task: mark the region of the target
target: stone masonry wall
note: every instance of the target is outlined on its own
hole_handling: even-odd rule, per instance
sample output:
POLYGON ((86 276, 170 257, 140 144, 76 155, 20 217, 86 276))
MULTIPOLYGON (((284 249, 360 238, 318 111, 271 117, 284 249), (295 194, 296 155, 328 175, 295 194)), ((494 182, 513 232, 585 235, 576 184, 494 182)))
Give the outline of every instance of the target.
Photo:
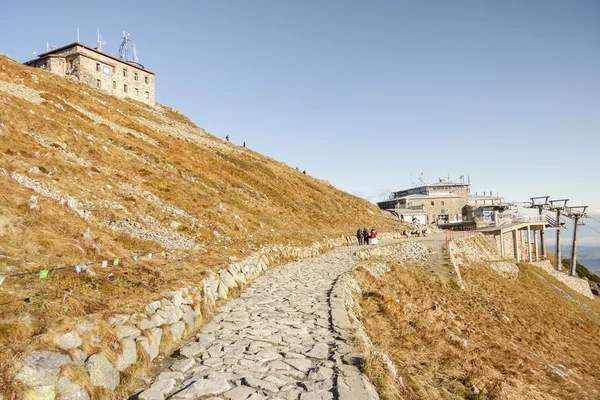
POLYGON ((61 374, 61 366, 76 365, 84 367, 93 386, 112 391, 120 384, 120 374, 126 371, 143 358, 154 360, 160 353, 161 343, 174 343, 190 336, 203 321, 202 308, 214 309, 219 300, 224 300, 231 296, 230 290, 247 284, 259 276, 271 266, 277 265, 287 260, 312 258, 329 249, 339 246, 357 243, 356 237, 342 237, 336 238, 327 238, 303 248, 290 246, 276 245, 263 248, 242 261, 231 263, 226 270, 211 271, 199 286, 182 288, 163 294, 162 298, 146 305, 142 311, 129 315, 113 315, 105 321, 90 317, 88 321, 79 324, 64 334, 54 338, 51 347, 59 348, 63 351, 34 351, 24 356, 24 364, 14 378, 29 387, 25 398, 34 399, 75 398, 85 400, 91 398, 83 386, 61 374), (94 348, 115 348, 117 353, 116 359, 100 351, 93 354, 86 353, 83 349, 90 342, 95 344, 94 348), (110 341, 102 346, 100 336, 110 341))
POLYGON ((154 106, 155 102, 155 76, 141 67, 114 59, 81 46, 73 46, 57 53, 26 63, 31 66, 42 67, 61 76, 73 77, 93 88, 104 91, 121 98, 130 98, 154 106))

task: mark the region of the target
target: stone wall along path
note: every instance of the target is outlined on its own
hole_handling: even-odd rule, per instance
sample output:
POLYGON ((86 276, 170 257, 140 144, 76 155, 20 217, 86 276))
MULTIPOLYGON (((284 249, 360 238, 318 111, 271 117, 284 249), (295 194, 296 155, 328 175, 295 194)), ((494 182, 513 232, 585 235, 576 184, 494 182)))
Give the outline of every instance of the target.
POLYGON ((239 400, 280 399, 378 399, 377 392, 356 366, 362 357, 354 352, 352 339, 338 334, 335 325, 336 316, 332 317, 332 290, 339 277, 353 269, 356 263, 354 253, 359 247, 351 246, 336 249, 318 258, 298 261, 270 270, 247 287, 239 298, 233 299, 218 308, 218 312, 193 340, 182 347, 169 370, 160 373, 150 387, 138 395, 140 400, 223 399, 239 400))

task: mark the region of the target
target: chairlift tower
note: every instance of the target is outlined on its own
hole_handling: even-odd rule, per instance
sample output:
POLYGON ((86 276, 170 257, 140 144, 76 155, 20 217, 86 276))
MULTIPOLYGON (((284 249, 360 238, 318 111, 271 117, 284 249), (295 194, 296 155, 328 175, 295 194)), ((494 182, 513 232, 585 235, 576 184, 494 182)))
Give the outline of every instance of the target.
POLYGON ((556 242, 556 270, 561 272, 561 245, 560 238, 562 226, 561 227, 560 219, 561 215, 574 221, 574 230, 571 257, 571 262, 569 270, 569 276, 576 276, 577 240, 578 226, 580 225, 579 220, 582 218, 587 218, 587 214, 585 212, 588 206, 567 206, 568 199, 563 199, 549 200, 549 196, 531 197, 531 208, 538 208, 540 213, 544 210, 556 212, 557 231, 556 242), (539 199, 544 199, 544 203, 538 203, 539 199))

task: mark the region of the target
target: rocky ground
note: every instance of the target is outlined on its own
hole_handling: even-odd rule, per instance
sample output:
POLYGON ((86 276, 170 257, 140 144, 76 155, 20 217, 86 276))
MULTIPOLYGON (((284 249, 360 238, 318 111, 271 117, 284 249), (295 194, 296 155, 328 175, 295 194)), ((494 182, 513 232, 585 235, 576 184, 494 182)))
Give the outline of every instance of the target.
POLYGON ((151 384, 136 396, 140 400, 163 399, 252 399, 361 399, 378 398, 376 391, 357 367, 362 357, 353 351, 353 342, 348 343, 338 334, 335 315, 345 311, 332 306, 331 292, 339 277, 352 270, 356 262, 354 254, 359 247, 352 246, 337 249, 318 258, 294 262, 269 271, 246 288, 241 296, 218 308, 218 312, 193 340, 176 352, 169 369, 161 372, 151 384))

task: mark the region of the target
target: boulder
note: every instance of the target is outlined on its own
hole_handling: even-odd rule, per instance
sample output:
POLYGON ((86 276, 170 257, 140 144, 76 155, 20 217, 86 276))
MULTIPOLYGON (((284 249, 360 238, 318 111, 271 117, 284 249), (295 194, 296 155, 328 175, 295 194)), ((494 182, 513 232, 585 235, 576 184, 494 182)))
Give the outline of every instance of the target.
POLYGON ((185 329, 185 323, 181 321, 180 321, 173 323, 170 328, 172 337, 174 341, 177 341, 181 339, 183 335, 183 333, 185 329))
POLYGON ((61 366, 73 363, 68 356, 48 351, 37 351, 25 356, 24 361, 24 366, 19 370, 14 379, 20 381, 29 386, 46 386, 55 384, 58 380, 57 376, 61 366))
POLYGON ((95 354, 89 357, 85 365, 87 371, 91 382, 95 386, 99 386, 111 391, 117 387, 120 381, 119 374, 115 368, 103 354, 95 354))
POLYGON ((137 361, 137 350, 136 343, 134 338, 130 338, 122 341, 122 352, 119 356, 116 363, 116 367, 119 372, 121 372, 125 370, 132 365, 137 361))
POLYGON ((90 397, 86 390, 81 385, 73 383, 69 378, 62 376, 64 377, 60 377, 55 387, 57 393, 61 399, 70 400, 89 400, 90 397))
POLYGON ((23 400, 54 400, 56 395, 54 386, 50 385, 48 386, 40 386, 34 387, 27 391, 23 397, 23 400))
POLYGON ((72 349, 78 347, 82 344, 82 340, 79 335, 79 334, 73 331, 67 333, 54 339, 54 343, 63 350, 67 350, 72 349))
POLYGON ((141 331, 137 328, 133 326, 129 325, 123 325, 117 324, 114 328, 115 335, 120 339, 134 339, 138 337, 141 333, 141 331))

